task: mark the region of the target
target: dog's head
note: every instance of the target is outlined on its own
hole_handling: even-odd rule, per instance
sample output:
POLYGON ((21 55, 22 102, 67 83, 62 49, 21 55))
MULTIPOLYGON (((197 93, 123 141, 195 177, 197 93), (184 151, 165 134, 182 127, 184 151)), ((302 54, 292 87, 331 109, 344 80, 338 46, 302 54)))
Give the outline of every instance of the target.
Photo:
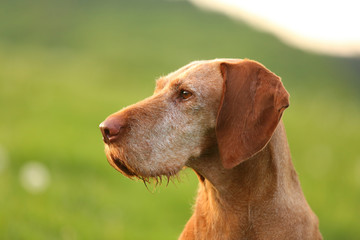
POLYGON ((126 176, 147 179, 153 177, 174 175, 182 169, 190 159, 196 159, 214 150, 218 151, 224 168, 232 168, 260 151, 269 141, 281 117, 283 110, 289 105, 288 95, 279 78, 260 64, 251 60, 228 59, 217 59, 215 60, 193 62, 166 76, 158 79, 154 93, 151 97, 121 110, 109 116, 100 126, 105 144, 105 150, 109 163, 126 176))

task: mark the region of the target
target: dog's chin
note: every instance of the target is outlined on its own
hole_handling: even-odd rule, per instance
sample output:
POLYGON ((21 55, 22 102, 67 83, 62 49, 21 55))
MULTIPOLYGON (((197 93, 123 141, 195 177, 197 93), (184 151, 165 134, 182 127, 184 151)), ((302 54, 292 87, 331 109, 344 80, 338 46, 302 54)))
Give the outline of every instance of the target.
POLYGON ((139 179, 145 182, 150 182, 153 178, 157 182, 161 182, 162 176, 168 179, 177 174, 182 168, 182 167, 175 169, 164 169, 160 172, 144 172, 137 168, 132 167, 128 162, 129 162, 128 158, 124 154, 123 149, 113 146, 105 145, 105 151, 107 159, 110 165, 126 177, 132 179, 139 179))

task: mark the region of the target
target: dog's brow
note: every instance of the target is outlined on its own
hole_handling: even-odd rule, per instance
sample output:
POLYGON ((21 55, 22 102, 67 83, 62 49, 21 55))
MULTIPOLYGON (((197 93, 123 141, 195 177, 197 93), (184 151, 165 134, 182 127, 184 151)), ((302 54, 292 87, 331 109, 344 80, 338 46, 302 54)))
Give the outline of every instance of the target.
POLYGON ((160 89, 164 87, 165 87, 166 83, 167 85, 168 79, 165 77, 161 77, 157 79, 156 82, 156 89, 160 89))
POLYGON ((166 82, 165 77, 161 77, 156 80, 156 85, 161 84, 162 84, 165 80, 166 82))

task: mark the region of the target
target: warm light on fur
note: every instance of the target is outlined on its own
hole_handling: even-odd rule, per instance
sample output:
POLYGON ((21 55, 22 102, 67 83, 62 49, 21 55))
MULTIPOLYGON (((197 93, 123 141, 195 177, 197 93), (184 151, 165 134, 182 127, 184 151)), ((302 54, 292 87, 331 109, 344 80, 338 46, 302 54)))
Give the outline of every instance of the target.
POLYGON ((291 160, 284 127, 281 121, 282 112, 289 106, 289 96, 279 77, 255 61, 235 59, 218 59, 214 60, 193 62, 166 76, 159 78, 153 96, 111 115, 100 125, 104 138, 106 155, 110 164, 124 175, 131 178, 136 177, 147 183, 151 178, 161 182, 162 175, 168 178, 178 173, 185 166, 192 168, 198 176, 200 184, 194 212, 180 237, 184 240, 195 239, 213 240, 237 239, 322 239, 318 226, 317 218, 308 205, 303 194, 291 160))

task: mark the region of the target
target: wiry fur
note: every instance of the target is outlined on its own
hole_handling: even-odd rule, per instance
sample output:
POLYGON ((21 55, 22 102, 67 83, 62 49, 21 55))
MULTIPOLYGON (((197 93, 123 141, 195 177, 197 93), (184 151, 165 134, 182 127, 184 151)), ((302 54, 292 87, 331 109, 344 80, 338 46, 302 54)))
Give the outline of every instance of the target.
POLYGON ((292 164, 284 127, 280 120, 283 110, 288 107, 288 95, 279 78, 260 64, 253 61, 234 59, 217 59, 215 60, 193 62, 168 75, 158 79, 153 96, 109 116, 101 126, 104 135, 107 124, 121 126, 115 140, 106 141, 105 150, 109 163, 126 176, 140 178, 146 185, 153 178, 158 185, 162 182, 162 177, 167 178, 167 182, 185 166, 194 169, 199 178, 199 190, 193 214, 179 239, 185 240, 196 239, 213 240, 264 239, 322 239, 318 226, 317 218, 308 205, 302 192, 296 173, 292 164), (192 96, 186 99, 181 98, 182 89, 191 92, 192 96))
POLYGON ((203 62, 199 65, 195 62, 184 67, 181 71, 177 71, 159 79, 155 90, 154 95, 134 105, 128 107, 110 116, 110 118, 119 118, 126 119, 124 132, 118 142, 106 146, 105 150, 110 163, 116 168, 121 171, 113 162, 117 159, 132 172, 124 175, 137 177, 146 181, 153 177, 174 175, 181 170, 189 159, 199 157, 207 140, 209 132, 215 129, 217 110, 215 106, 219 105, 222 83, 218 81, 221 76, 216 62, 203 62), (190 100, 183 101, 179 97, 180 89, 186 89, 194 93, 190 100), (208 69, 201 69, 206 65, 208 69), (208 102, 203 99, 210 99, 208 102), (218 96, 214 95, 218 91, 218 96))

